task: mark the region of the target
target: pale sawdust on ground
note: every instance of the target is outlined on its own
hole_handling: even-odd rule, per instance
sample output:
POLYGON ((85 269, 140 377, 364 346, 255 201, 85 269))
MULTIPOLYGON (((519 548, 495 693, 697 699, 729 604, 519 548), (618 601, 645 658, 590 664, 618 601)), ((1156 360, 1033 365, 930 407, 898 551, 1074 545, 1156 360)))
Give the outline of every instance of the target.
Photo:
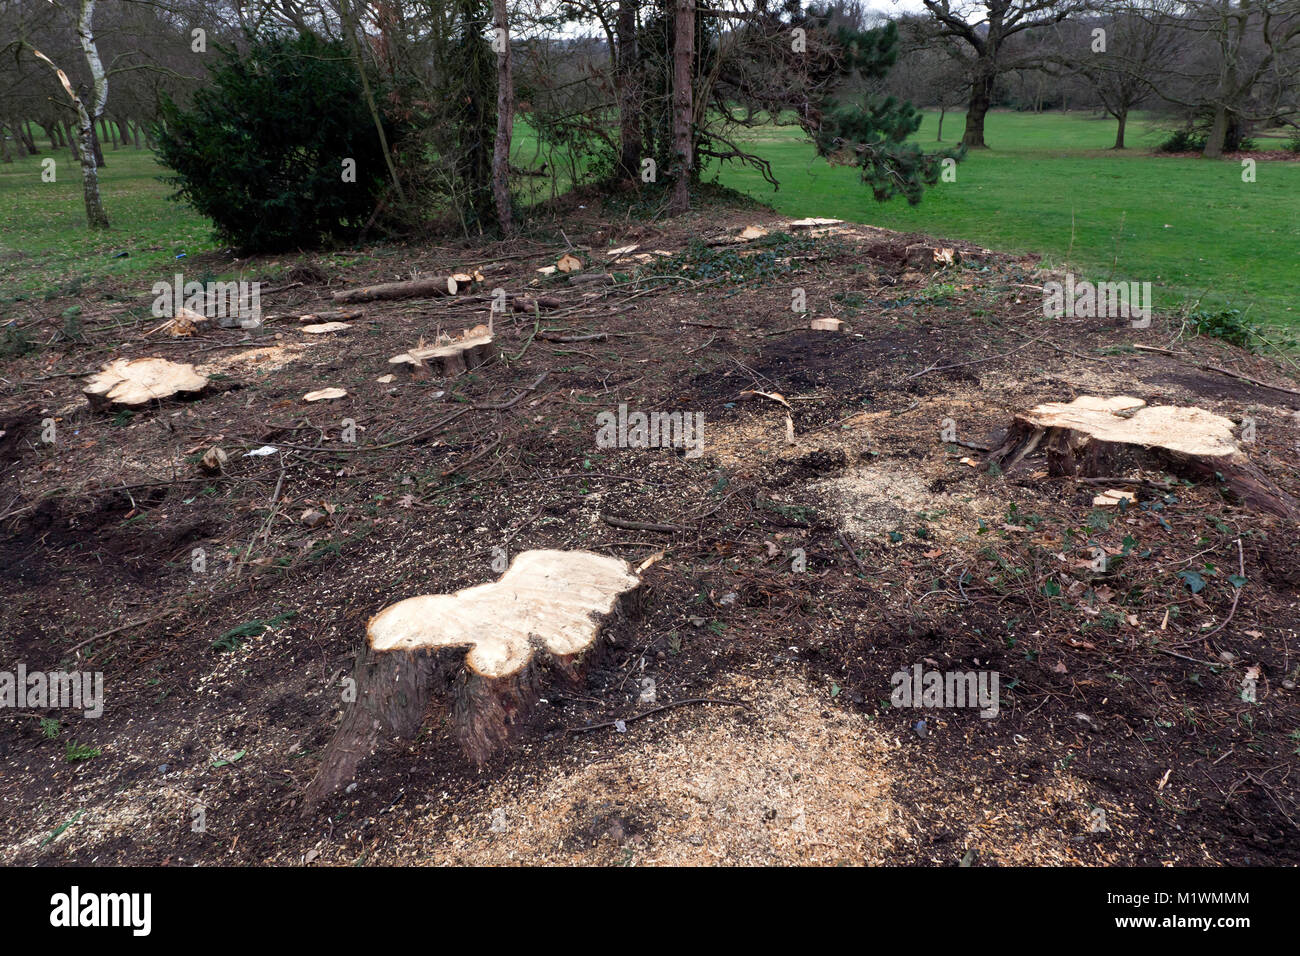
POLYGON ((733 676, 712 695, 753 701, 753 710, 694 705, 648 719, 664 721, 663 732, 611 753, 599 743, 575 746, 589 751, 578 768, 559 770, 542 782, 499 780, 474 800, 479 810, 466 814, 426 805, 409 828, 367 861, 376 864, 510 865, 657 865, 880 864, 896 858, 929 829, 941 824, 959 835, 960 847, 977 846, 987 861, 1009 864, 1059 865, 1077 862, 1061 826, 1060 807, 1085 816, 1090 802, 1083 784, 1060 774, 1015 790, 1019 800, 1007 804, 1004 793, 987 795, 979 788, 945 791, 941 801, 905 809, 891 795, 909 791, 902 746, 866 716, 832 704, 827 690, 795 677, 768 679, 733 676))
MULTIPOLYGON (((733 424, 713 428, 706 436, 706 453, 725 467, 744 470, 773 465, 788 466, 813 453, 843 451, 849 466, 841 473, 807 486, 836 518, 838 524, 852 535, 877 538, 916 522, 923 511, 928 529, 941 539, 971 534, 979 519, 992 520, 1005 510, 1005 504, 994 498, 960 490, 953 494, 928 490, 933 480, 950 471, 949 455, 940 436, 941 420, 946 417, 960 415, 964 403, 947 397, 901 415, 893 411, 863 412, 827 428, 796 435, 793 446, 786 441, 783 410, 733 424), (887 458, 873 459, 882 451, 882 439, 895 436, 907 431, 933 445, 933 454, 904 468, 887 458)), ((979 452, 963 452, 973 462, 979 452)))
POLYGON ((233 369, 269 371, 281 368, 300 359, 302 352, 321 343, 314 341, 306 341, 257 347, 214 358, 196 367, 199 374, 209 375, 226 372, 233 369))

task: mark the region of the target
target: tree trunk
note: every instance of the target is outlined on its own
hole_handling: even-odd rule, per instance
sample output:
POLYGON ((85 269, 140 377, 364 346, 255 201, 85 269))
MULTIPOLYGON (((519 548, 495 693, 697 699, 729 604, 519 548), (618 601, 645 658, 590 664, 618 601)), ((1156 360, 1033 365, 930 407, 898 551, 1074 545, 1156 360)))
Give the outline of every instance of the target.
POLYGON ((1229 124, 1229 117, 1227 109, 1222 106, 1216 106, 1213 122, 1203 151, 1204 158, 1218 159, 1222 157, 1229 124))
POLYGON ((14 161, 10 151, 8 143, 8 139, 2 127, 0 127, 0 161, 10 164, 14 161))
POLYGON ((1127 118, 1127 110, 1121 110, 1117 117, 1117 129, 1115 143, 1113 149, 1120 150, 1125 149, 1125 134, 1127 118))
POLYGON ((976 74, 972 82, 969 104, 962 143, 969 148, 986 148, 984 133, 985 118, 991 103, 994 75, 990 69, 982 65, 977 68, 976 74))
POLYGON ((30 125, 30 121, 19 121, 20 134, 24 144, 28 151, 29 155, 39 155, 40 151, 32 135, 30 125))
POLYGON ((13 140, 18 154, 21 158, 25 152, 25 146, 22 142, 20 137, 12 130, 8 123, 0 123, 0 139, 4 140, 6 145, 6 156, 8 153, 8 141, 11 136, 13 140))
MULTIPOLYGON (((29 46, 35 56, 54 69, 58 78, 78 115, 79 125, 79 147, 77 151, 83 174, 83 192, 89 228, 109 228, 109 221, 100 198, 95 151, 94 117, 87 108, 83 98, 77 94, 66 74, 44 54, 29 46)), ((97 96, 101 105, 107 90, 107 80, 103 77, 97 54, 92 55, 94 49, 93 40, 90 36, 90 17, 93 13, 94 0, 83 0, 79 31, 96 79, 97 96)))
POLYGON ((101 163, 97 163, 95 157, 99 147, 95 139, 93 120, 79 98, 76 103, 81 122, 79 152, 83 178, 83 193, 88 225, 91 229, 108 229, 110 224, 100 196, 98 178, 98 169, 101 163))
POLYGON ((941 103, 940 114, 938 121, 938 128, 936 140, 938 142, 942 142, 942 129, 946 111, 946 107, 941 103))
POLYGON ((674 71, 673 88, 673 129, 675 162, 673 194, 669 209, 670 214, 680 214, 688 211, 690 202, 689 193, 692 163, 693 92, 692 87, 692 66, 694 59, 694 37, 695 17, 694 0, 675 0, 673 64, 674 71))
POLYGON ((97 168, 103 168, 106 166, 99 134, 94 120, 92 116, 90 128, 91 141, 93 146, 93 153, 95 164, 97 168))
POLYGON ((493 191, 498 223, 503 234, 508 237, 514 235, 509 169, 510 154, 514 116, 514 95, 512 73, 511 41, 509 32, 507 0, 493 0, 493 10, 499 48, 497 52, 497 127, 494 148, 492 173, 493 191))
POLYGON ((141 124, 138 122, 129 123, 133 136, 133 142, 136 149, 141 148, 141 137, 140 132, 141 128, 141 124))
POLYGON ((618 11, 616 65, 620 118, 620 176, 626 180, 637 181, 643 144, 641 128, 641 100, 636 31, 639 0, 621 0, 618 11))

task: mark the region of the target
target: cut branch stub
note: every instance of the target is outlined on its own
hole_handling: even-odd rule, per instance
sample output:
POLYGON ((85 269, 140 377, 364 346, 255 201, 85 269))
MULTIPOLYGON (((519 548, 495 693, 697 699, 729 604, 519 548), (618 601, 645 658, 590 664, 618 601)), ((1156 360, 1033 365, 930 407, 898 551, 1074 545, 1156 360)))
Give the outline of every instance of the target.
POLYGON ((161 358, 115 359, 90 378, 83 391, 92 407, 99 409, 111 407, 134 407, 182 393, 199 392, 208 385, 208 378, 196 372, 193 365, 172 362, 161 358))
POLYGON ((1121 476, 1132 470, 1156 470, 1219 483, 1242 503, 1285 517, 1296 517, 1296 503, 1267 479, 1244 455, 1233 434, 1233 421, 1196 407, 1148 406, 1143 400, 1127 396, 1106 397, 1082 396, 1069 403, 1045 403, 1016 416, 1002 445, 990 452, 986 459, 1008 473, 1035 451, 1042 451, 1052 476, 1090 477, 1121 476))
POLYGON ((434 686, 452 686, 451 710, 455 734, 469 758, 480 764, 508 740, 512 729, 530 710, 548 673, 574 682, 596 648, 603 626, 621 610, 623 598, 639 585, 639 578, 623 560, 586 552, 535 550, 518 554, 500 580, 450 594, 412 597, 386 608, 369 620, 366 646, 356 668, 356 698, 324 754, 321 767, 304 796, 308 808, 351 778, 360 762, 373 752, 385 732, 409 739, 418 733, 434 686))
POLYGON ((485 326, 477 326, 462 334, 461 338, 427 347, 417 348, 390 358, 390 364, 405 365, 409 371, 414 371, 428 363, 436 367, 444 377, 454 377, 492 361, 498 356, 498 348, 492 335, 485 326))

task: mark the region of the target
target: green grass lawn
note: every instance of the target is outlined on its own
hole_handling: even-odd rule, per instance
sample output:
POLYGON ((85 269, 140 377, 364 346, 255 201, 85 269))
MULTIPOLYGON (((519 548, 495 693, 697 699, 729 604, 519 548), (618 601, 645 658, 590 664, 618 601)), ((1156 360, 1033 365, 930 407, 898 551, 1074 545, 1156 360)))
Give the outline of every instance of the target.
MULTIPOLYGON (((718 172, 719 182, 750 194, 789 215, 829 217, 971 241, 998 250, 1042 253, 1047 263, 1072 269, 1081 276, 1151 282, 1157 304, 1167 308, 1200 298, 1203 308, 1239 308, 1258 323, 1292 325, 1300 321, 1294 285, 1300 272, 1300 162, 1259 162, 1254 183, 1243 183, 1240 162, 1154 157, 1148 151, 1162 138, 1143 117, 1129 122, 1128 151, 1112 151, 1115 123, 1085 114, 996 113, 987 117, 986 137, 991 149, 971 152, 958 168, 956 183, 940 183, 914 208, 901 199, 878 205, 852 168, 833 168, 818 159, 796 129, 769 127, 752 132, 751 141, 774 164, 782 187, 776 193, 754 172, 731 165, 718 172)), ((965 116, 949 113, 944 120, 945 144, 960 139, 965 116)), ((927 113, 916 140, 924 145, 934 144, 938 113, 927 113)), ((1278 140, 1259 140, 1260 149, 1281 146, 1278 140)))
MULTIPOLYGON (((731 165, 705 173, 792 216, 824 216, 972 241, 995 249, 1042 253, 1049 264, 1070 268, 1083 277, 1151 281, 1158 305, 1169 308, 1200 298, 1203 308, 1239 308, 1259 324, 1300 324, 1292 287, 1300 267, 1300 162, 1260 162, 1255 183, 1242 183, 1240 163, 1155 157, 1148 152, 1161 136, 1142 116, 1130 121, 1128 151, 1113 152, 1114 123, 1086 114, 991 113, 986 131, 991 150, 974 152, 958 167, 956 183, 940 183, 914 208, 900 200, 878 205, 850 168, 827 166, 794 129, 770 127, 752 131, 751 141, 774 165, 783 186, 774 193, 756 173, 731 165)), ((208 224, 185 205, 166 201, 170 189, 156 179, 163 172, 148 152, 127 148, 107 151, 101 191, 114 228, 98 235, 85 229, 79 170, 63 150, 0 165, 0 311, 14 296, 73 292, 103 276, 138 274, 148 284, 184 265, 184 259, 215 247, 208 224), (41 183, 41 158, 57 159, 57 183, 41 183)), ((523 203, 548 198, 556 186, 550 178, 522 179, 516 185, 523 203)), ((519 166, 535 164, 535 143, 522 123, 514 153, 519 166)), ((960 137, 964 116, 949 113, 943 125, 946 144, 960 137)), ((917 140, 933 144, 938 113, 927 113, 917 140)), ((1260 147, 1278 147, 1280 140, 1261 140, 1260 147)))
POLYGON ((183 267, 185 259, 175 260, 180 253, 192 256, 215 247, 209 223, 186 205, 165 200, 171 189, 156 179, 165 172, 149 151, 125 148, 105 150, 105 167, 100 170, 101 195, 112 226, 107 232, 91 232, 86 226, 80 168, 64 150, 19 158, 13 164, 0 164, 0 311, 15 295, 73 292, 107 276, 148 275, 148 284, 183 267), (56 182, 41 182, 42 159, 54 158, 56 182))

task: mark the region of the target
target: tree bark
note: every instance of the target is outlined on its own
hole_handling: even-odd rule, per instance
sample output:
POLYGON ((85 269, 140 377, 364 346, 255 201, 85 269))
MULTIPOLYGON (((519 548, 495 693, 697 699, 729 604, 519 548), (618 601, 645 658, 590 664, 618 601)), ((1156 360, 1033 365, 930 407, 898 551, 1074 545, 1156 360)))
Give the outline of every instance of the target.
POLYGON ((93 147, 93 152, 96 168, 104 168, 106 165, 102 149, 101 141, 95 121, 92 114, 90 129, 91 139, 93 147))
POLYGON ((643 140, 641 128, 642 99, 640 85, 637 49, 637 17, 639 0, 621 0, 618 10, 616 31, 617 35, 616 72, 618 88, 620 119, 620 176, 627 180, 638 181, 643 140))
POLYGON ((972 81, 971 92, 962 144, 970 148, 986 148, 984 132, 985 118, 991 104, 994 75, 988 67, 981 63, 972 81))
POLYGON ((509 32, 507 0, 493 0, 494 19, 499 47, 497 54, 497 127, 493 158, 492 181, 498 223, 503 234, 508 237, 515 233, 510 185, 509 165, 514 115, 514 93, 512 75, 511 41, 509 32))
POLYGON ((693 162, 692 153, 693 99, 692 80, 694 53, 695 0, 675 0, 673 63, 674 74, 673 87, 673 130, 675 163, 673 194, 668 212, 675 215, 687 212, 690 204, 689 189, 693 162))
POLYGON ((1117 150, 1121 150, 1125 149, 1125 134, 1127 118, 1127 110, 1122 110, 1117 117, 1117 129, 1115 143, 1113 149, 1117 150))
POLYGON ((1217 159, 1222 157, 1229 124, 1228 110, 1220 104, 1215 110, 1214 117, 1203 152, 1205 158, 1217 159))

